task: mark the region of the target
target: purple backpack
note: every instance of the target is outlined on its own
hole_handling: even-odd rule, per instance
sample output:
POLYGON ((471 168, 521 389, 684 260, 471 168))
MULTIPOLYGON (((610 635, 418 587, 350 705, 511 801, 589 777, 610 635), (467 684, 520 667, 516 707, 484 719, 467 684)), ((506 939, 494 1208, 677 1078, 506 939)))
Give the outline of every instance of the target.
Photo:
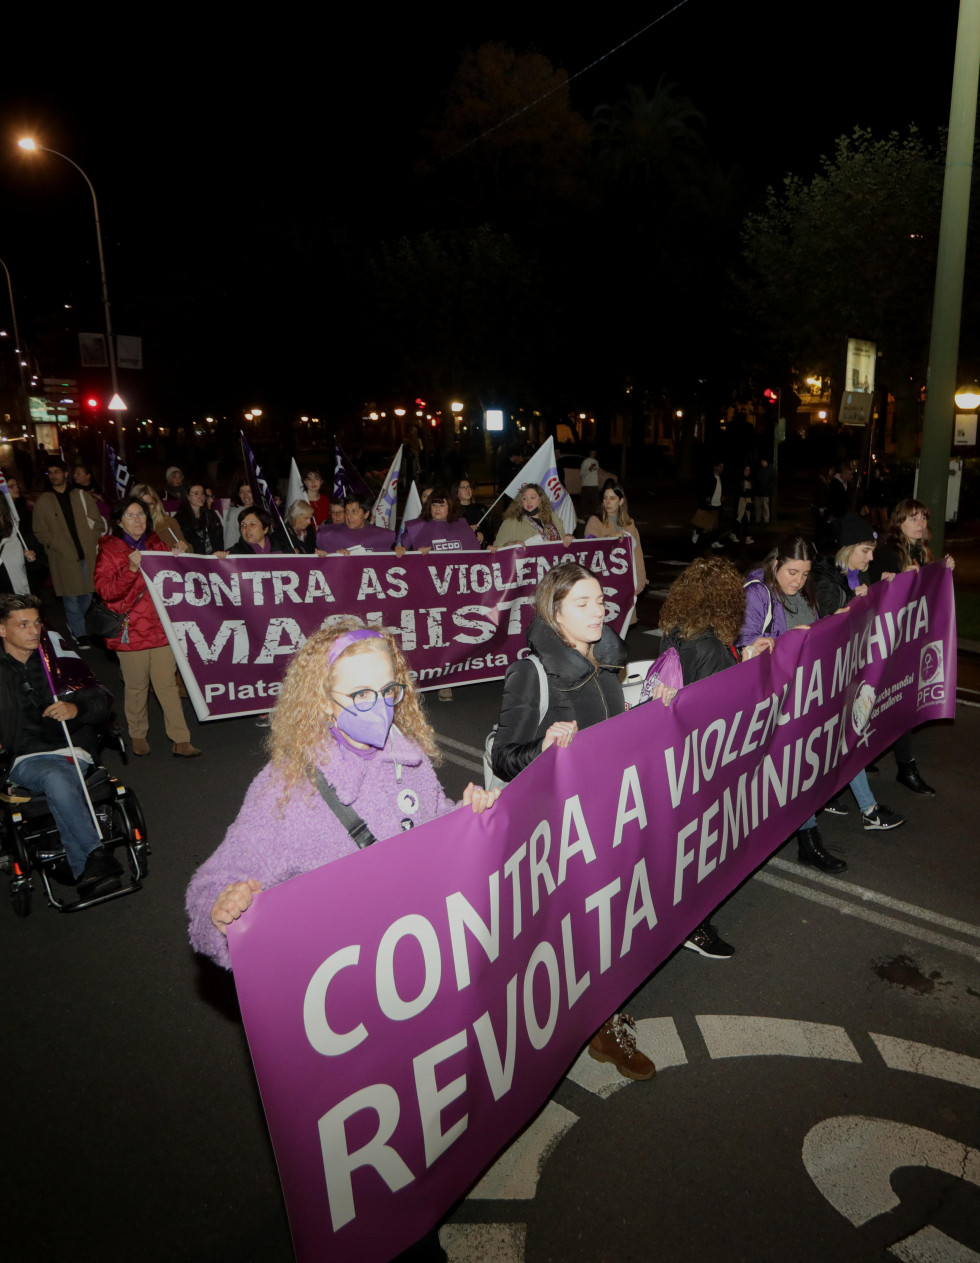
POLYGON ((639 704, 649 701, 654 687, 659 684, 679 690, 684 684, 682 668, 678 652, 674 647, 668 647, 649 668, 641 690, 639 704))

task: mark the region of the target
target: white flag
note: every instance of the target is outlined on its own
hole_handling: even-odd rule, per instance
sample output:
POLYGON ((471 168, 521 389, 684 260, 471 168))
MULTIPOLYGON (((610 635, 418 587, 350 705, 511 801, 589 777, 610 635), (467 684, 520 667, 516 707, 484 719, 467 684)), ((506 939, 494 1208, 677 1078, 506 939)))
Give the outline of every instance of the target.
POLYGON ((419 517, 422 510, 421 499, 415 481, 413 480, 408 494, 402 519, 401 528, 399 532, 399 539, 406 523, 419 517))
POLYGON ((536 484, 542 486, 548 498, 553 515, 563 526, 566 533, 573 534, 576 526, 576 512, 570 496, 561 481, 557 465, 553 439, 549 437, 506 487, 503 494, 515 499, 525 484, 536 484))
POLYGON ((393 525, 397 506, 398 482, 403 449, 401 444, 397 451, 373 509, 370 520, 373 525, 385 529, 393 529, 393 525))
POLYGON ((287 515, 289 508, 298 500, 306 500, 307 492, 294 458, 291 459, 290 472, 287 486, 286 503, 287 515))
POLYGON ((15 502, 5 478, 0 469, 0 493, 5 494, 7 498, 6 502, 10 512, 14 526, 19 528, 19 514, 15 502))

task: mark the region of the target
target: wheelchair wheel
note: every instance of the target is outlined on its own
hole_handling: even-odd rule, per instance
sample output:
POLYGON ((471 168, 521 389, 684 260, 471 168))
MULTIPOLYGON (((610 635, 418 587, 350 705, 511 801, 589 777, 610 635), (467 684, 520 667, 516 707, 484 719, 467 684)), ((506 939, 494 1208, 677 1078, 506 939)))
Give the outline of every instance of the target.
POLYGON ((142 813, 135 795, 126 794, 113 802, 113 832, 120 835, 126 839, 129 868, 134 881, 142 881, 148 874, 148 862, 149 848, 145 841, 142 813))
POLYGON ((146 823, 139 800, 133 790, 127 788, 124 793, 115 799, 113 805, 121 813, 117 820, 120 825, 125 826, 120 830, 129 841, 146 843, 148 840, 146 823))
POLYGON ((127 850, 129 865, 133 880, 142 882, 148 874, 148 865, 149 847, 143 843, 137 843, 127 850))

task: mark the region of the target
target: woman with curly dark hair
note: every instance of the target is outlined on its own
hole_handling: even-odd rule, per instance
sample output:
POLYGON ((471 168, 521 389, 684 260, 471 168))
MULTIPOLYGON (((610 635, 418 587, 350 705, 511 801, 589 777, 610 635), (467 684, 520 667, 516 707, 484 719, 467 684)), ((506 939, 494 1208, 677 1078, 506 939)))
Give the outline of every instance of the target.
MULTIPOLYGON (((751 643, 736 648, 745 613, 745 597, 742 576, 733 563, 721 556, 698 557, 673 583, 661 611, 659 624, 664 634, 664 648, 673 647, 679 654, 685 687, 772 649, 774 640, 767 636, 757 636, 751 643)), ((709 959, 729 959, 735 950, 720 938, 713 926, 706 919, 685 941, 684 946, 709 959)))

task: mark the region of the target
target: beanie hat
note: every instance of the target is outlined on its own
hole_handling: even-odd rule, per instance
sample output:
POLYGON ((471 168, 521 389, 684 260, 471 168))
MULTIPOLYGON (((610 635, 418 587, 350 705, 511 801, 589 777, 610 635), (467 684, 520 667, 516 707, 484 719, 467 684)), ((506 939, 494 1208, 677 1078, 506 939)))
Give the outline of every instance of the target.
POLYGON ((871 526, 869 519, 856 513, 848 513, 841 520, 839 534, 839 547, 843 548, 874 541, 878 538, 877 533, 871 526))

